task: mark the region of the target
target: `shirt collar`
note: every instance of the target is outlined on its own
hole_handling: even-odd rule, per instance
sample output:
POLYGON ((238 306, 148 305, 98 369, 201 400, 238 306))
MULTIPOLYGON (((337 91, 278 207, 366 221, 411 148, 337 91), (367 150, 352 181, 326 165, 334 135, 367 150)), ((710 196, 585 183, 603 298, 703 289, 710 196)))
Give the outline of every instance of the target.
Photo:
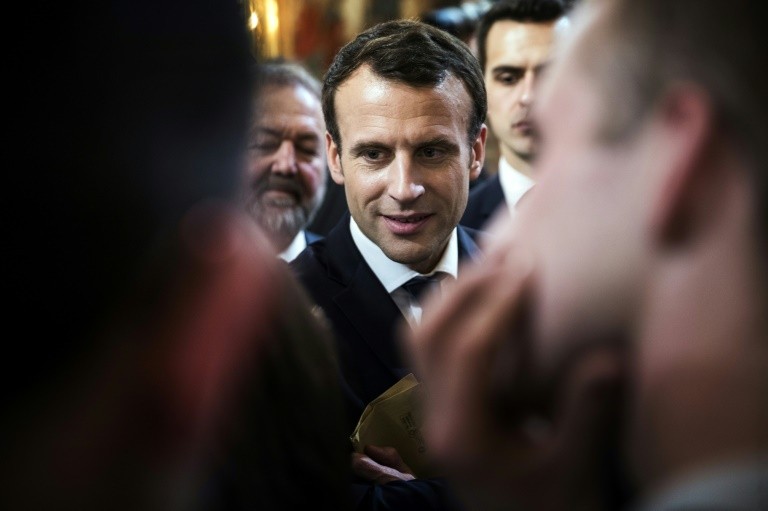
POLYGON ((304 230, 300 230, 294 238, 290 245, 282 252, 278 256, 287 262, 290 262, 298 256, 307 246, 306 240, 306 236, 304 230))
MULTIPOLYGON (((354 219, 350 217, 350 229, 353 240, 364 259, 378 279, 384 286, 387 292, 391 293, 413 277, 421 274, 402 264, 388 258, 381 249, 362 232, 354 219)), ((433 271, 426 275, 431 275, 440 271, 444 272, 456 279, 458 271, 458 240, 457 229, 454 227, 445 251, 433 271)))
POLYGON ((533 180, 513 167, 501 156, 498 169, 500 182, 507 205, 511 211, 523 195, 535 184, 533 180))

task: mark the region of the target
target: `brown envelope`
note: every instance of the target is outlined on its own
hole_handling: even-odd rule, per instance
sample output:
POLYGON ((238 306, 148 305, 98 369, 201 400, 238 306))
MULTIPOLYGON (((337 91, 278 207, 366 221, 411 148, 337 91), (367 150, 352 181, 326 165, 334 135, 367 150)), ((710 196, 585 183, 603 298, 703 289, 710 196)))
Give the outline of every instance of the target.
POLYGON ((432 477, 436 474, 427 457, 427 449, 421 431, 422 421, 421 404, 423 388, 413 375, 409 374, 371 402, 363 412, 351 437, 354 450, 362 453, 365 446, 370 445, 394 447, 408 466, 412 469, 417 477, 432 477))

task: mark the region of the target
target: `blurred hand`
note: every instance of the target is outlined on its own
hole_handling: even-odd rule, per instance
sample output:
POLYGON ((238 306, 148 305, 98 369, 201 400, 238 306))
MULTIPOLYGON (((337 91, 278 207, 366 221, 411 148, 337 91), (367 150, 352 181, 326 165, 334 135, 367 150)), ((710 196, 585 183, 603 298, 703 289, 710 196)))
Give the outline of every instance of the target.
POLYGON ((498 228, 482 263, 461 269, 461 278, 448 289, 439 303, 426 304, 424 316, 408 343, 428 393, 425 427, 428 445, 437 462, 455 478, 476 507, 489 509, 519 505, 525 509, 600 509, 601 503, 599 475, 600 445, 615 427, 616 398, 619 393, 622 361, 614 349, 596 345, 566 353, 554 362, 540 360, 542 352, 527 327, 532 313, 530 296, 535 278, 533 259, 516 245, 513 226, 505 223, 498 228))
POLYGON ((413 472, 404 462, 395 448, 391 447, 381 447, 368 445, 364 448, 365 454, 357 453, 352 453, 352 467, 353 471, 357 476, 377 484, 384 484, 395 481, 407 481, 415 479, 413 472))

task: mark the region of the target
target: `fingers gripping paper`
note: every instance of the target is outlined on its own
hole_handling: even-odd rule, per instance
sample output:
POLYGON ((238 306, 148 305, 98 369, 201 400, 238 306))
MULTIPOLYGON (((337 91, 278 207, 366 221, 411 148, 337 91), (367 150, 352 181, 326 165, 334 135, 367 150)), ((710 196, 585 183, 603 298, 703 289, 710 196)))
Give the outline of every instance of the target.
POLYGON ((366 445, 395 447, 403 460, 414 472, 417 477, 428 477, 436 475, 431 465, 428 461, 427 450, 421 430, 422 422, 421 403, 423 388, 412 373, 403 378, 374 400, 365 408, 351 437, 350 436, 355 451, 362 453, 366 445))

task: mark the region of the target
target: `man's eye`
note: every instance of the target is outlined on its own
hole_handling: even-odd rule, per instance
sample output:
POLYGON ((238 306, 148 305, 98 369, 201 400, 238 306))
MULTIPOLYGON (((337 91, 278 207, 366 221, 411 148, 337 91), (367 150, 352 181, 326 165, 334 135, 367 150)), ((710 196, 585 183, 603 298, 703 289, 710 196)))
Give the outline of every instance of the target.
POLYGON ((266 153, 273 152, 278 149, 279 145, 273 142, 255 142, 250 145, 250 149, 262 153, 266 153))
POLYGON ((505 85, 513 85, 519 81, 522 76, 522 73, 505 72, 497 75, 496 78, 497 81, 505 85))
POLYGON ((422 149, 422 155, 428 159, 434 159, 441 158, 445 153, 441 149, 429 147, 422 149))
POLYGON ((365 150, 363 154, 366 159, 371 160, 377 160, 381 158, 382 156, 382 151, 373 149, 365 150))
POLYGON ((317 147, 307 146, 300 146, 297 148, 300 153, 306 156, 313 157, 318 156, 318 149, 317 147))

